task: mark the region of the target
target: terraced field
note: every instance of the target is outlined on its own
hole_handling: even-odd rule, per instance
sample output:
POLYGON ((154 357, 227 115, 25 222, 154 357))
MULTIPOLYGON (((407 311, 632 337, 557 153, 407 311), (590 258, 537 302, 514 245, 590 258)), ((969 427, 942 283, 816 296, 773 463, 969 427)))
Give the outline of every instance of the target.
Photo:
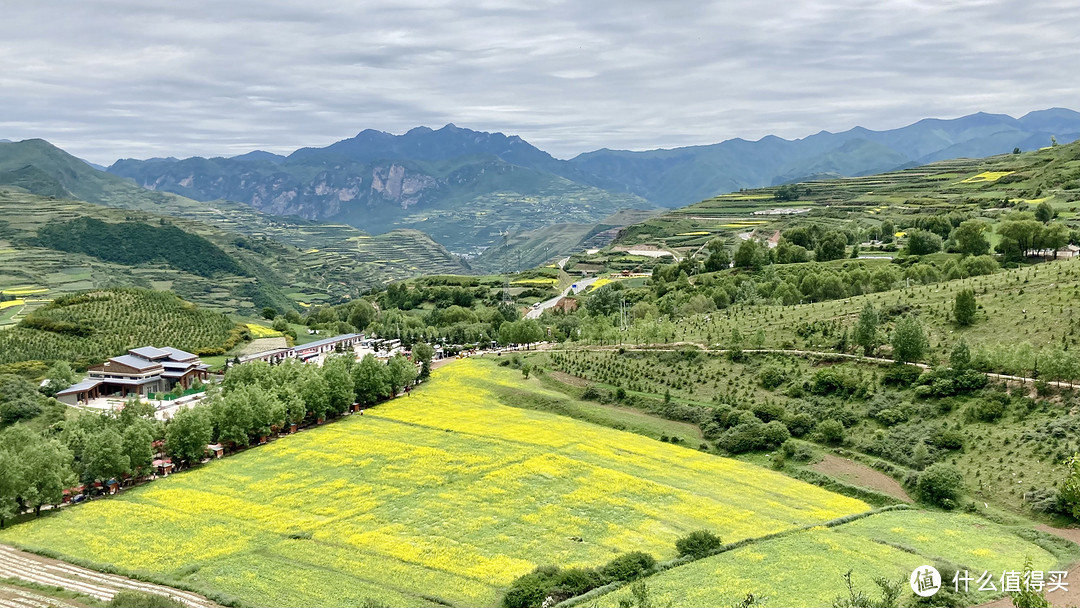
POLYGON ((142 570, 198 588, 232 595, 251 603, 286 606, 352 606, 368 601, 410 606, 435 603, 478 606, 497 604, 506 585, 539 564, 598 565, 625 551, 645 550, 662 559, 674 557, 674 539, 694 529, 711 528, 728 541, 762 536, 869 510, 867 505, 755 466, 546 413, 502 405, 522 399, 568 400, 567 396, 486 360, 463 360, 435 370, 432 381, 412 394, 348 419, 293 436, 123 494, 116 499, 97 501, 0 532, 0 541, 48 549, 74 558, 104 560, 123 570, 142 570))

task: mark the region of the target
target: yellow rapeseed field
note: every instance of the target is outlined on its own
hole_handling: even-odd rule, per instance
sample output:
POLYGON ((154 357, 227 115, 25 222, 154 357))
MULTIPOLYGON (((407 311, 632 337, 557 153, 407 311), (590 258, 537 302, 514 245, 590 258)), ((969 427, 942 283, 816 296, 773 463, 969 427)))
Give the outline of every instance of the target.
POLYGON ((568 398, 491 361, 465 359, 435 370, 431 382, 411 394, 344 420, 298 434, 104 500, 95 501, 0 532, 0 539, 130 569, 154 572, 239 597, 249 604, 283 606, 343 606, 370 600, 390 605, 425 605, 435 599, 456 605, 495 606, 509 582, 540 564, 599 565, 624 552, 643 549, 664 560, 674 555, 674 540, 690 531, 707 527, 731 542, 868 510, 867 505, 752 465, 555 415, 501 404, 500 400, 568 398))
POLYGON ((22 299, 13 299, 15 300, 4 301, 0 302, 0 310, 3 310, 7 308, 19 306, 24 306, 26 303, 26 301, 22 299))
POLYGON ((972 183, 995 182, 1003 177, 1004 177, 1013 173, 1012 171, 987 171, 963 180, 961 183, 972 183))
POLYGON ((282 335, 272 328, 257 324, 249 323, 245 323, 246 326, 254 338, 276 337, 282 335))

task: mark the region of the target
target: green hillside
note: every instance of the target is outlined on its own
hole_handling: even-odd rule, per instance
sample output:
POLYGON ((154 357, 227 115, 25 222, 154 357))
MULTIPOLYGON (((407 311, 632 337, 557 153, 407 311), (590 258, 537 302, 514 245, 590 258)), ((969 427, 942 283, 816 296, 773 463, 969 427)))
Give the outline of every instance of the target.
POLYGON ((24 362, 68 361, 80 366, 85 366, 125 352, 129 349, 150 344, 165 345, 200 354, 221 354, 239 342, 239 334, 234 331, 235 325, 226 315, 198 308, 170 293, 131 288, 113 288, 62 296, 30 313, 17 326, 0 331, 0 365, 24 362))

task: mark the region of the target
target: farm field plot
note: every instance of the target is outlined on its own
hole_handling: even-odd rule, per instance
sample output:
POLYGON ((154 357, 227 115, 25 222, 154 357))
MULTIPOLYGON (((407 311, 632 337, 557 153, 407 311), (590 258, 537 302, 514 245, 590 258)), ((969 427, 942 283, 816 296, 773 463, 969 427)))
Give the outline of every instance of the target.
MULTIPOLYGON (((1034 570, 1050 571, 1060 566, 1057 557, 1041 547, 983 519, 968 515, 909 510, 880 513, 832 528, 818 527, 754 544, 665 571, 646 580, 656 605, 727 606, 736 604, 749 593, 766 598, 766 606, 826 606, 845 593, 843 575, 851 569, 855 585, 873 596, 877 592, 872 580, 877 577, 904 581, 902 599, 910 596, 906 581, 912 570, 920 565, 947 562, 980 576, 986 570, 998 576, 1005 571, 1022 571, 1025 558, 1030 558, 1034 570)), ((631 595, 625 588, 598 598, 598 606, 617 606, 620 599, 631 595)), ((992 594, 983 594, 980 599, 991 599, 992 594)), ((951 586, 951 579, 942 583, 951 586)))
POLYGON ((156 575, 260 605, 293 606, 357 605, 368 600, 394 605, 495 605, 508 583, 542 563, 597 566, 624 552, 643 549, 662 559, 674 557, 675 538, 695 529, 711 528, 728 542, 800 527, 870 510, 865 503, 797 481, 769 470, 546 413, 501 405, 526 391, 535 398, 567 399, 566 395, 523 380, 519 373, 482 360, 463 360, 436 370, 430 383, 406 397, 349 418, 132 490, 117 498, 92 503, 0 532, 0 540, 156 575))

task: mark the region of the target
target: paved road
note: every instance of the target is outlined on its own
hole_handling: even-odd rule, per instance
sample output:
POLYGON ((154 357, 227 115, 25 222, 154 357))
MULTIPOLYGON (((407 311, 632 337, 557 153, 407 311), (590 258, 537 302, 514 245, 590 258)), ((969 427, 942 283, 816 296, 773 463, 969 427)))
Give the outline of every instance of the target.
POLYGON ((535 319, 540 317, 544 310, 554 307, 560 299, 567 296, 572 291, 576 294, 581 292, 598 279, 598 277, 589 277, 578 280, 569 287, 566 288, 560 295, 543 302, 538 306, 529 310, 524 317, 531 319, 535 319))

